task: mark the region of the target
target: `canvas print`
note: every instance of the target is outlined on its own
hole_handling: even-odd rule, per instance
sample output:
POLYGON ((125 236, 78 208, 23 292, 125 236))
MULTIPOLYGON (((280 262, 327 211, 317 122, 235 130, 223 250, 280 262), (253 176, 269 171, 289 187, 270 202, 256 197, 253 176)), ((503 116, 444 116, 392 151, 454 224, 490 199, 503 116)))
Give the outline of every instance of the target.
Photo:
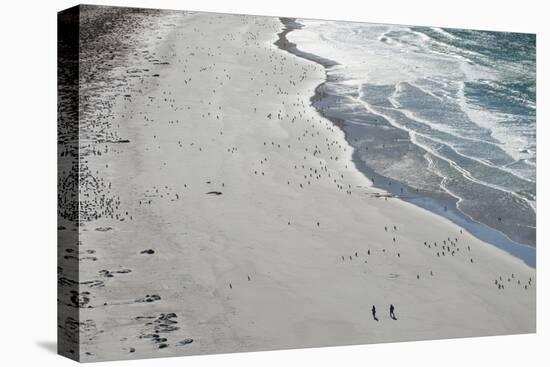
POLYGON ((58 13, 58 350, 61 355, 84 362, 497 335, 536 332, 536 36, 528 34, 431 27, 81 5, 58 13))

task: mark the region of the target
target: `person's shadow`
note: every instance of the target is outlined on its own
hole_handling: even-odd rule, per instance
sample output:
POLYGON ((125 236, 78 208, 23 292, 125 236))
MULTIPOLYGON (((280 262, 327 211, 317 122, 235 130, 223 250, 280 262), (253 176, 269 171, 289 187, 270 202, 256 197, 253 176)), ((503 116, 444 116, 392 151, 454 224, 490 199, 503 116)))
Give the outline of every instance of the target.
POLYGON ((57 354, 57 343, 54 341, 37 341, 36 344, 43 349, 51 353, 56 354, 57 354))

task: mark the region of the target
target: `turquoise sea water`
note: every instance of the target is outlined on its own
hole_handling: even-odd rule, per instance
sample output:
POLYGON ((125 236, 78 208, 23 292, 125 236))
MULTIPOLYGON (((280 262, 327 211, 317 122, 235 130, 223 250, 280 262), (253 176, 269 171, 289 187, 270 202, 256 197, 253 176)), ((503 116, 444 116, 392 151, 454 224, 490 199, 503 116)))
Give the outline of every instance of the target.
POLYGON ((322 87, 324 98, 314 104, 324 115, 340 120, 349 142, 355 149, 354 159, 369 172, 403 183, 407 188, 411 201, 416 192, 449 201, 468 220, 500 232, 516 243, 534 247, 536 243, 536 36, 528 34, 312 20, 297 19, 304 26, 288 34, 288 39, 301 50, 335 61, 337 65, 327 68, 327 80, 322 87))

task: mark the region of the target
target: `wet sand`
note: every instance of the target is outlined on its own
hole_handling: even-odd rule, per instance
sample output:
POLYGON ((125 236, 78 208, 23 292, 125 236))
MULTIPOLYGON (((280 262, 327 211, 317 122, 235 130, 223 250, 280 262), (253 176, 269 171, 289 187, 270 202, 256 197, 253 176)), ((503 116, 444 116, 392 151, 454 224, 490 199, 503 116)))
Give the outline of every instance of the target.
MULTIPOLYGON (((81 65, 81 131, 79 248, 76 256, 79 266, 78 292, 65 302, 79 311, 79 322, 62 327, 79 330, 81 361, 93 361, 460 337, 535 332, 535 271, 520 260, 478 239, 448 220, 397 198, 377 188, 353 166, 351 149, 340 130, 311 107, 311 97, 324 78, 323 66, 285 52, 275 44, 284 25, 276 18, 270 18, 166 11, 157 13, 120 14, 126 37, 98 37, 101 48, 89 50, 81 65), (395 305, 396 321, 389 317, 389 304, 395 305), (378 311, 376 322, 370 314, 373 304, 378 311), (109 58, 113 41, 118 54, 109 58), (113 60, 109 65, 98 64, 99 60, 113 60)), ((69 220, 61 223, 60 236, 71 229, 69 220)), ((72 283, 59 281, 61 289, 72 283)))

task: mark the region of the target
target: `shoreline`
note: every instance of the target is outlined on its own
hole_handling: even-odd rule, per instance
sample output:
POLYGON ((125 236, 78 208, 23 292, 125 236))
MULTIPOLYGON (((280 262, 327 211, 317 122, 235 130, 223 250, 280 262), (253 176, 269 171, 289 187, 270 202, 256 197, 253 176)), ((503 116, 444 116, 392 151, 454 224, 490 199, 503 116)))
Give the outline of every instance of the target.
POLYGON ((359 172, 372 182, 373 187, 385 191, 391 196, 413 204, 447 219, 468 231, 481 241, 486 242, 520 259, 532 268, 536 268, 536 246, 520 243, 513 240, 506 234, 481 222, 475 220, 458 208, 459 199, 451 196, 447 197, 433 193, 423 192, 419 195, 419 191, 402 182, 397 185, 379 185, 381 181, 394 181, 376 172, 357 156, 357 151, 348 139, 348 133, 343 127, 344 122, 342 120, 326 114, 323 109, 318 106, 322 101, 325 94, 324 89, 326 84, 330 81, 331 77, 328 73, 329 68, 339 64, 337 62, 299 49, 295 43, 289 41, 286 36, 289 32, 303 28, 302 24, 298 23, 295 18, 279 17, 284 29, 278 35, 278 39, 274 44, 282 50, 297 56, 319 64, 325 68, 325 80, 315 88, 315 93, 310 99, 312 106, 318 111, 320 115, 329 120, 343 132, 347 142, 353 150, 352 161, 359 172))
MULTIPOLYGON (((283 51, 274 45, 282 28, 279 19, 169 12, 157 18, 146 15, 126 24, 144 25, 122 41, 122 50, 136 50, 116 68, 98 74, 110 80, 96 91, 92 81, 83 84, 82 95, 112 102, 100 109, 88 109, 81 123, 102 132, 85 147, 87 172, 97 178, 89 188, 89 221, 80 225, 78 288, 85 293, 77 311, 84 322, 79 330, 82 361, 96 361, 237 352, 526 333, 535 331, 536 272, 518 259, 481 241, 442 217, 401 200, 387 200, 354 165, 344 132, 322 117, 309 101, 325 75, 323 67, 283 51), (398 322, 382 311, 376 321, 368 313, 373 305, 382 310, 394 303, 398 322)), ((84 70, 94 70, 94 62, 83 62, 84 70)), ((105 51, 112 43, 104 39, 105 51)))

